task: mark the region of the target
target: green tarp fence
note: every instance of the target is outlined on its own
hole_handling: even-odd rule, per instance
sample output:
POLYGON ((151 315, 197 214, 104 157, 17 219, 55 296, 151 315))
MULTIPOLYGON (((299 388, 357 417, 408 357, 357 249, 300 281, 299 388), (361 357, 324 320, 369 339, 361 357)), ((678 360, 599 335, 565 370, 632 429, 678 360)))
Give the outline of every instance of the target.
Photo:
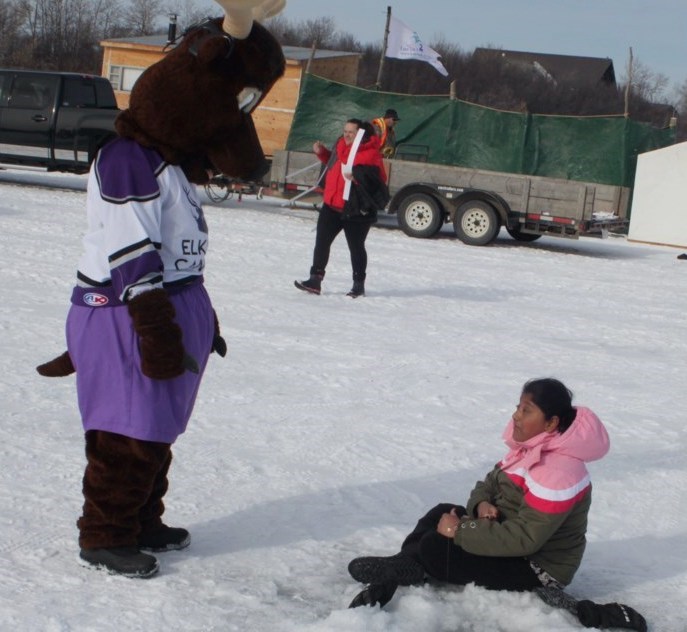
POLYGON ((311 152, 313 141, 320 140, 330 147, 341 134, 345 120, 352 117, 370 120, 382 114, 388 108, 396 108, 401 119, 396 128, 397 143, 428 147, 428 162, 503 172, 554 177, 632 187, 638 154, 675 143, 675 129, 660 129, 619 116, 583 117, 540 115, 502 111, 450 99, 446 96, 412 96, 368 90, 334 82, 309 74, 304 78, 286 149, 311 152))

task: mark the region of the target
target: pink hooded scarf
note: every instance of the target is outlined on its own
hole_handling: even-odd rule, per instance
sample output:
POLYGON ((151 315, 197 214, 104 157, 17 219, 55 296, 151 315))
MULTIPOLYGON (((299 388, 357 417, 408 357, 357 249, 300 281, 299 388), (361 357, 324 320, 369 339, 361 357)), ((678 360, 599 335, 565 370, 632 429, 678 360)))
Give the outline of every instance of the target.
POLYGON ((498 465, 512 482, 523 489, 525 502, 537 510, 547 513, 558 513, 567 511, 586 493, 591 483, 585 463, 600 459, 608 453, 610 442, 605 427, 593 411, 584 407, 576 407, 577 413, 575 420, 565 432, 541 433, 524 442, 513 441, 513 419, 508 422, 503 434, 504 441, 510 450, 498 465))

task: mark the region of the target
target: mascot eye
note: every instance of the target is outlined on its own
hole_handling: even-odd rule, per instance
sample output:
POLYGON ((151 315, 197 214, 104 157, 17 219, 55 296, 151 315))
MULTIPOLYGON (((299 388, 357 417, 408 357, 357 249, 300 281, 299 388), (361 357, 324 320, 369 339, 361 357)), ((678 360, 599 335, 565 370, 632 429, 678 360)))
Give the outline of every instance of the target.
POLYGON ((262 95, 262 91, 253 87, 244 88, 237 96, 238 109, 247 114, 251 112, 257 104, 262 95))

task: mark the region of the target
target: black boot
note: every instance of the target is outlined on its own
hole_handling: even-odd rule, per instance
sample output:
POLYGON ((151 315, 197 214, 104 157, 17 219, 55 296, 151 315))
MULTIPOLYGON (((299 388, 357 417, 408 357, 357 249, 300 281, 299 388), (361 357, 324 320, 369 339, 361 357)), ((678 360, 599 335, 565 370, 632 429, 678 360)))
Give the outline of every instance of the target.
POLYGON ((346 295, 352 298, 356 298, 365 295, 364 285, 364 281, 354 281, 352 288, 346 295))
POLYGON ((135 547, 113 547, 111 548, 81 549, 80 558, 86 563, 94 568, 106 570, 112 574, 116 574, 131 578, 147 578, 158 572, 159 564, 155 557, 141 552, 135 547))
POLYGON ((577 614, 580 621, 585 627, 594 627, 602 629, 615 628, 636 630, 640 632, 647 632, 647 627, 646 621, 642 615, 632 608, 624 604, 615 603, 601 604, 597 604, 588 600, 578 601, 577 614))
POLYGON ((362 606, 372 606, 379 605, 380 608, 384 607, 392 598, 399 585, 393 582, 385 582, 387 583, 370 584, 354 598, 348 608, 354 608, 362 606))
POLYGON ((302 281, 294 281, 294 285, 299 289, 314 294, 319 295, 321 292, 321 283, 325 274, 324 270, 319 270, 311 269, 311 271, 309 279, 302 281))
POLYGON ((353 298, 355 298, 366 295, 365 294, 364 284, 366 276, 363 272, 363 274, 354 274, 353 279, 353 285, 351 290, 346 295, 353 298))
POLYGON ((411 557, 402 553, 399 553, 393 556, 385 557, 362 557, 354 559, 349 563, 348 570, 353 579, 362 583, 371 584, 378 584, 393 583, 406 586, 423 584, 425 574, 424 568, 411 557))
POLYGON ((181 528, 169 527, 163 524, 159 530, 152 532, 140 534, 138 538, 138 545, 141 550, 156 552, 163 552, 183 549, 189 546, 191 541, 190 533, 185 529, 181 528))

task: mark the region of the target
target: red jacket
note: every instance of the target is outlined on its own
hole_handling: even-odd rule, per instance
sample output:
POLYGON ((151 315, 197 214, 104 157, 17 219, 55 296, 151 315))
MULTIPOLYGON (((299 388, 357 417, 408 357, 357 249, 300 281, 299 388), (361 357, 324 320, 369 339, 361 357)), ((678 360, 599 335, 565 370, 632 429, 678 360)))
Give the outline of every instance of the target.
MULTIPOLYGON (((323 200, 325 204, 338 211, 342 211, 345 203, 343 196, 345 181, 342 172, 342 165, 346 164, 352 145, 346 145, 342 136, 335 145, 336 159, 326 173, 323 200)), ((354 160, 354 165, 378 166, 381 180, 386 183, 387 178, 380 149, 380 142, 378 136, 374 136, 360 144, 354 160)), ((332 156, 332 152, 326 148, 316 155, 323 163, 327 164, 332 156)))

